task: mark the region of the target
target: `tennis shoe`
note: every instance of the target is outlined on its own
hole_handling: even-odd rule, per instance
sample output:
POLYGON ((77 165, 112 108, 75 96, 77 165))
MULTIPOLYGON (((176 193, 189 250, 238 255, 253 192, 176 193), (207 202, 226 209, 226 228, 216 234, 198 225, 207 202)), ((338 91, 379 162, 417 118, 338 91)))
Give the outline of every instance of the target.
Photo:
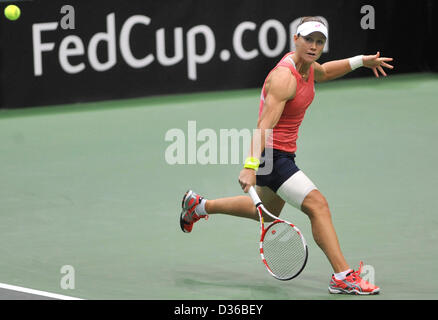
POLYGON ((330 293, 335 294, 349 294, 364 295, 368 295, 379 294, 380 288, 372 284, 365 280, 360 277, 363 265, 363 263, 361 260, 358 271, 354 271, 354 270, 347 274, 346 278, 342 280, 337 280, 333 274, 328 289, 330 293))
POLYGON ((204 198, 191 190, 188 190, 185 194, 182 201, 182 211, 180 217, 180 225, 183 232, 190 233, 193 227, 193 224, 202 218, 208 220, 208 214, 197 214, 195 210, 196 208, 201 202, 204 198))

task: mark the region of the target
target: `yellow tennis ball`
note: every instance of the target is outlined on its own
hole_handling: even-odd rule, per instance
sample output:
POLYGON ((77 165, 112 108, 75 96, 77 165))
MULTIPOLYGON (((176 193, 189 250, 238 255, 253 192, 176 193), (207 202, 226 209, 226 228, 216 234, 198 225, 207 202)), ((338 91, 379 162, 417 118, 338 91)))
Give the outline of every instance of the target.
POLYGON ((18 19, 20 17, 21 11, 19 7, 15 5, 9 5, 5 8, 4 13, 5 15, 9 20, 14 21, 18 19))

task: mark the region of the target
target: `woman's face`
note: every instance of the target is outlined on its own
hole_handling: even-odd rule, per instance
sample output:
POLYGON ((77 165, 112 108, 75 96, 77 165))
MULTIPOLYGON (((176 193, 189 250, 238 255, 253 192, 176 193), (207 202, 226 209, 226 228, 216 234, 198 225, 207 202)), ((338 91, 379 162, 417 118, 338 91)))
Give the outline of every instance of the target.
POLYGON ((306 36, 301 36, 294 35, 294 40, 296 47, 296 51, 299 56, 306 62, 311 63, 317 60, 321 56, 326 40, 325 36, 319 32, 314 32, 306 36))

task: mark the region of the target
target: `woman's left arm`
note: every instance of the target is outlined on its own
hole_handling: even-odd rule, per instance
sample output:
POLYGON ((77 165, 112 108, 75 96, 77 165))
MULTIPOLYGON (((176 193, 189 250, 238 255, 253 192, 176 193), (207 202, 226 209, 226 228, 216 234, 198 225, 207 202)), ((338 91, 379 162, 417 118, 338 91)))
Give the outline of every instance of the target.
POLYGON ((386 62, 394 60, 392 58, 380 57, 380 51, 375 55, 362 55, 346 59, 331 61, 321 64, 314 62, 314 73, 315 81, 319 82, 323 82, 335 79, 343 76, 359 67, 363 66, 372 69, 376 77, 379 77, 379 71, 383 76, 387 76, 383 68, 393 69, 393 66, 386 62))

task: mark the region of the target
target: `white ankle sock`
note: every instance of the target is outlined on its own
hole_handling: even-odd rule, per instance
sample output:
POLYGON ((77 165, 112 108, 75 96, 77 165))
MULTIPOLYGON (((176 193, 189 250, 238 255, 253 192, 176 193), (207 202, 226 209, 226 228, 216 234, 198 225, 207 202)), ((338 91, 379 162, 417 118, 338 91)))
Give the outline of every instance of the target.
POLYGON ((200 203, 196 206, 195 211, 196 214, 199 215, 207 215, 207 211, 206 213, 205 207, 206 199, 202 199, 200 203))
POLYGON ((343 280, 347 277, 345 276, 353 270, 349 269, 347 270, 339 273, 335 273, 334 275, 335 279, 339 280, 343 280))

